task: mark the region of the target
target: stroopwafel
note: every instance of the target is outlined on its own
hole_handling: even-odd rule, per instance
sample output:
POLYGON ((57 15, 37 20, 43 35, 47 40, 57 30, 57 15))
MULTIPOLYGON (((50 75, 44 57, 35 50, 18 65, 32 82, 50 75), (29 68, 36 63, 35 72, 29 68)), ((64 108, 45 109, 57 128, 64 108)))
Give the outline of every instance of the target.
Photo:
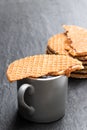
POLYGON ((15 61, 8 66, 7 73, 6 72, 7 76, 7 77, 10 82, 18 80, 29 77, 32 78, 37 78, 42 76, 51 75, 49 76, 56 75, 65 75, 69 76, 71 72, 74 72, 72 71, 83 69, 82 62, 78 61, 78 60, 73 58, 69 56, 61 55, 49 55, 43 54, 45 55, 38 55, 22 58, 24 59, 20 59, 15 61))
POLYGON ((63 33, 59 34, 57 34, 51 37, 48 41, 47 46, 47 50, 48 50, 54 54, 67 55, 67 52, 64 47, 65 41, 68 40, 65 34, 63 33))
POLYGON ((77 73, 72 73, 71 72, 70 77, 75 78, 87 78, 87 72, 86 74, 80 73, 81 74, 77 73))
POLYGON ((87 56, 87 30, 78 26, 70 25, 65 25, 62 27, 66 30, 66 34, 69 40, 70 38, 71 42, 68 44, 66 44, 65 49, 68 50, 69 53, 73 56, 87 56))
POLYGON ((74 58, 77 58, 79 60, 83 61, 81 62, 87 61, 87 55, 85 56, 78 56, 74 58))
POLYGON ((87 69, 80 69, 82 70, 77 70, 72 73, 76 74, 87 74, 87 69))

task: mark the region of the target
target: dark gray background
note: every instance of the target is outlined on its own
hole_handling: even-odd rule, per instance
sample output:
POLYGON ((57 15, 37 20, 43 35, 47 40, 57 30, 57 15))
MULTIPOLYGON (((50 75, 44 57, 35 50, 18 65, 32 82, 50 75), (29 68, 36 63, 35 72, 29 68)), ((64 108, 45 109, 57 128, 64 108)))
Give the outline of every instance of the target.
POLYGON ((69 79, 69 85, 68 96, 66 104, 66 113, 63 119, 55 122, 54 123, 44 124, 38 124, 29 122, 23 119, 18 115, 17 110, 18 110, 17 103, 17 91, 16 82, 10 84, 7 80, 5 74, 7 67, 10 63, 16 59, 27 56, 37 54, 45 53, 48 38, 57 33, 59 33, 63 31, 62 26, 62 24, 73 24, 81 26, 87 28, 87 1, 85 0, 0 0, 0 130, 87 130, 87 79, 69 79))

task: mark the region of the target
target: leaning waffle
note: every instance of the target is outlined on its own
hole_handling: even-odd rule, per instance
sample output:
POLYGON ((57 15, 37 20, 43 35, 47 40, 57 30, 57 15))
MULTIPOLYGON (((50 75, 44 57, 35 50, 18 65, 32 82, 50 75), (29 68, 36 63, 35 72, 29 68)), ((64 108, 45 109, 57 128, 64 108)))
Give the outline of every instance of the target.
POLYGON ((32 78, 37 78, 42 76, 51 75, 65 75, 69 76, 72 71, 78 70, 83 68, 82 63, 76 59, 71 58, 73 57, 62 55, 47 55, 43 54, 45 55, 40 55, 32 56, 17 60, 10 64, 7 70, 7 77, 10 82, 18 80, 29 77, 32 78))
POLYGON ((65 49, 66 47, 66 51, 67 49, 71 55, 74 56, 83 56, 87 55, 87 30, 77 26, 72 25, 66 26, 68 25, 65 25, 63 26, 66 31, 66 34, 69 40, 70 38, 71 42, 72 43, 66 44, 65 49))
POLYGON ((60 54, 67 55, 67 52, 64 47, 65 42, 67 39, 66 35, 62 33, 61 34, 57 34, 51 37, 48 41, 47 48, 54 54, 60 54))

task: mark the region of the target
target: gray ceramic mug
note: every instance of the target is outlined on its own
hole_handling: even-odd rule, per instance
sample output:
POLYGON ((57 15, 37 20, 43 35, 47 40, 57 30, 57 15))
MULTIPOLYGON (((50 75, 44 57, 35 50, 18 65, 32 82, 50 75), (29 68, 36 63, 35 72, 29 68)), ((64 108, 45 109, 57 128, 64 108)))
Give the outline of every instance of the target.
POLYGON ((57 76, 55 77, 45 78, 31 79, 27 78, 22 80, 17 81, 18 91, 18 101, 19 113, 25 118, 31 121, 38 122, 51 122, 59 119, 63 117, 65 113, 65 103, 67 92, 68 82, 68 78, 65 76, 57 76))

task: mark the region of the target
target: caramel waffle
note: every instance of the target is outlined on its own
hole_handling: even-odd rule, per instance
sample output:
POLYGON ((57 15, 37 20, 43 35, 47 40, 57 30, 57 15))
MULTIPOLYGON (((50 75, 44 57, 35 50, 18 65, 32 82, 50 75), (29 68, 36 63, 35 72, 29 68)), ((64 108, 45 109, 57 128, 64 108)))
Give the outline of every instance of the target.
POLYGON ((65 41, 68 40, 65 34, 63 33, 59 34, 57 34, 51 37, 48 41, 47 47, 49 51, 50 49, 50 53, 51 52, 54 54, 58 54, 67 55, 67 52, 64 47, 65 41))
POLYGON ((87 65, 84 65, 84 69, 87 69, 87 65))
POLYGON ((87 78, 87 74, 82 74, 84 73, 80 74, 82 73, 78 74, 80 73, 72 73, 71 72, 70 77, 75 78, 87 78))
POLYGON ((87 56, 78 56, 74 58, 77 58, 79 60, 83 61, 81 62, 87 61, 87 56))
POLYGON ((51 75, 51 76, 54 75, 54 76, 57 75, 65 75, 69 76, 71 72, 75 71, 76 70, 83 69, 82 62, 78 61, 78 60, 73 58, 69 56, 61 55, 47 55, 43 54, 45 55, 38 55, 22 58, 24 59, 20 59, 15 61, 8 66, 7 73, 6 72, 7 76, 7 77, 10 82, 18 80, 29 77, 32 78, 37 78, 42 76, 51 75))
POLYGON ((83 66, 84 65, 87 65, 87 59, 86 61, 82 61, 83 66))
POLYGON ((82 70, 77 70, 72 73, 76 74, 78 73, 79 74, 87 74, 87 69, 80 69, 82 70))
POLYGON ((69 51, 69 53, 73 56, 86 56, 87 54, 87 30, 83 28, 77 26, 71 25, 65 25, 63 26, 66 31, 66 34, 69 40, 70 38, 71 42, 67 44, 66 43, 65 49, 69 51))

